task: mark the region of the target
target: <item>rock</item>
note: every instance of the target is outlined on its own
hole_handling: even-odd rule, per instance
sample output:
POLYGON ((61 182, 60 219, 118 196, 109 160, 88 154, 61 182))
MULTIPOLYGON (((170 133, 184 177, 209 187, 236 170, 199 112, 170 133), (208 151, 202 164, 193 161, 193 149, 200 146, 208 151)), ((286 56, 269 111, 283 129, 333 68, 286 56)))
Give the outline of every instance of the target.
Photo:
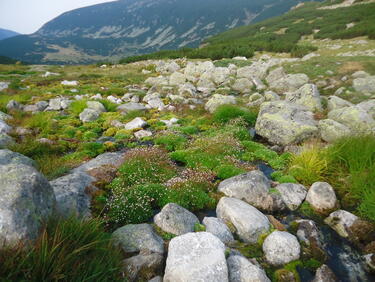
POLYGON ((350 233, 350 229, 358 218, 358 217, 351 213, 344 210, 338 210, 332 213, 323 221, 327 224, 332 228, 341 236, 346 238, 349 237, 350 233))
POLYGON ((264 95, 265 101, 276 101, 280 100, 280 96, 274 92, 272 91, 266 91, 264 95))
POLYGON ((367 254, 363 256, 364 260, 365 260, 366 264, 371 272, 374 272, 375 270, 375 254, 371 253, 372 254, 367 254))
POLYGON ((270 88, 279 94, 284 94, 282 93, 288 92, 297 91, 299 88, 308 83, 309 79, 307 75, 305 74, 289 74, 271 83, 270 84, 270 88))
POLYGON ((2 148, 6 148, 12 144, 14 144, 14 142, 13 138, 9 136, 6 134, 1 134, 0 132, 0 149, 2 148))
POLYGON ((164 86, 168 85, 168 79, 166 77, 162 76, 157 76, 159 77, 150 77, 146 79, 144 83, 148 85, 155 86, 164 86))
POLYGON ((319 126, 321 137, 323 140, 329 143, 333 142, 345 136, 349 136, 351 134, 351 130, 346 126, 333 120, 329 119, 319 120, 319 126))
POLYGON ((187 64, 184 72, 187 77, 190 77, 190 79, 195 78, 200 76, 204 73, 206 72, 208 73, 212 72, 215 68, 214 64, 210 61, 207 61, 203 62, 187 62, 187 64))
POLYGON ((149 282, 163 282, 163 278, 161 276, 157 276, 153 278, 148 281, 149 282))
POLYGON ((290 183, 284 183, 276 186, 275 189, 279 191, 281 195, 281 197, 283 201, 290 210, 296 210, 301 205, 307 194, 307 190, 306 189, 303 185, 290 183))
POLYGON ((236 232, 241 239, 242 240, 249 243, 256 243, 260 235, 264 234, 269 230, 270 224, 266 216, 259 211, 254 207, 238 199, 225 197, 222 197, 219 202, 216 209, 217 215, 218 217, 227 222, 229 222, 236 228, 236 232))
POLYGON ((170 120, 159 120, 162 122, 168 127, 172 127, 174 125, 178 123, 179 119, 175 118, 171 118, 170 120))
POLYGON ((8 89, 10 83, 8 82, 0 82, 0 91, 2 91, 8 89))
POLYGON ((166 73, 173 73, 179 70, 180 70, 181 67, 174 61, 170 61, 166 62, 164 61, 159 61, 156 65, 156 70, 157 72, 166 73))
POLYGON ((260 91, 266 89, 267 87, 263 82, 262 80, 256 77, 253 77, 252 80, 253 84, 254 83, 256 90, 260 91))
POLYGON ((180 87, 178 89, 178 95, 184 97, 195 97, 196 95, 196 90, 195 86, 189 83, 187 83, 180 85, 180 87))
POLYGON ((119 111, 123 113, 127 113, 133 111, 142 111, 146 110, 146 108, 143 104, 131 102, 124 104, 117 107, 117 111, 119 111))
POLYGON ((241 93, 247 93, 251 92, 252 87, 254 86, 252 82, 249 79, 245 78, 241 78, 236 80, 235 81, 233 85, 232 84, 232 89, 241 93))
POLYGON ((336 282, 337 280, 336 276, 335 275, 332 271, 327 265, 323 264, 322 266, 318 268, 316 272, 315 277, 312 281, 313 282, 336 282))
POLYGON ((155 253, 149 254, 141 254, 128 258, 123 261, 124 267, 124 271, 128 280, 126 281, 145 281, 149 279, 162 272, 164 262, 164 258, 161 254, 155 253))
POLYGON ((71 81, 65 80, 61 82, 61 85, 68 86, 78 86, 79 82, 78 84, 78 81, 71 81))
POLYGON ((9 163, 4 165, 0 165, 0 244, 2 247, 4 243, 8 246, 16 245, 19 243, 26 244, 30 241, 34 241, 38 236, 43 223, 48 220, 54 211, 55 201, 55 197, 52 189, 45 177, 38 172, 34 167, 27 165, 25 159, 20 157, 14 157, 9 160, 9 153, 5 152, 8 157, 9 163), (21 161, 17 161, 17 158, 21 161))
POLYGON ((223 220, 213 217, 205 217, 203 220, 203 224, 204 224, 206 228, 206 232, 212 233, 214 235, 218 238, 224 243, 226 244, 231 242, 234 241, 233 235, 232 234, 228 227, 223 220))
POLYGON ((122 248, 125 253, 136 253, 144 251, 152 253, 164 254, 164 243, 162 238, 158 236, 151 225, 147 224, 129 224, 117 229, 112 235, 112 238, 115 244, 122 248))
POLYGON ((282 78, 286 77, 286 74, 282 66, 271 71, 266 78, 267 83, 270 84, 271 84, 282 78))
POLYGON ((235 97, 233 96, 226 96, 218 94, 214 94, 211 99, 209 99, 205 106, 205 109, 211 113, 213 113, 219 106, 227 104, 236 104, 237 102, 235 97))
POLYGON ((271 281, 267 276, 264 270, 258 266, 252 263, 244 257, 239 255, 230 255, 227 261, 229 273, 229 281, 232 282, 269 282, 271 281))
POLYGON ((358 104, 357 103, 357 108, 358 107, 364 110, 371 115, 372 115, 372 118, 375 119, 375 99, 370 99, 372 100, 369 100, 362 102, 358 104))
POLYGON ((228 271, 225 256, 225 245, 216 237, 210 233, 204 232, 199 232, 197 233, 190 233, 173 238, 170 242, 168 255, 166 264, 165 275, 163 281, 166 282, 172 282, 211 281, 224 282, 228 281, 228 271))
POLYGON ((7 134, 11 132, 12 131, 12 127, 10 126, 6 123, 4 121, 0 120, 0 134, 7 134))
POLYGON ((124 157, 124 153, 122 152, 109 152, 100 155, 93 159, 81 165, 73 170, 73 172, 84 172, 90 174, 90 170, 91 171, 98 169, 103 169, 104 167, 111 166, 115 168, 119 168, 125 160, 124 157))
POLYGON ((301 105, 305 106, 311 111, 322 111, 322 106, 321 101, 320 94, 316 85, 312 84, 306 84, 294 92, 290 92, 286 94, 285 100, 291 102, 301 105))
POLYGON ((322 243, 321 239, 322 235, 314 221, 310 220, 300 219, 302 220, 295 220, 298 225, 297 233, 296 234, 299 240, 308 246, 309 246, 313 245, 318 247, 322 247, 322 243))
POLYGON ((125 129, 127 130, 131 130, 139 128, 145 128, 143 127, 147 126, 147 122, 142 119, 143 118, 137 117, 131 121, 125 124, 125 129))
POLYGON ((12 117, 11 116, 0 111, 0 121, 6 121, 12 119, 12 117))
POLYGON ((354 79, 359 78, 365 78, 370 76, 367 72, 363 71, 356 71, 356 72, 352 74, 352 76, 354 79))
POLYGON ((346 107, 350 107, 354 105, 353 104, 343 99, 336 96, 329 96, 328 98, 328 102, 327 107, 329 112, 330 111, 346 107))
POLYGON ((186 76, 183 74, 179 72, 174 72, 169 78, 169 84, 172 85, 177 85, 184 84, 186 81, 186 76))
POLYGON ((230 70, 228 68, 224 67, 217 67, 212 71, 211 75, 213 82, 218 85, 223 84, 228 78, 230 74, 230 70))
POLYGON ((88 101, 87 103, 87 107, 90 109, 94 110, 99 113, 105 112, 107 111, 103 104, 99 102, 95 101, 88 101))
POLYGON ((147 130, 142 130, 135 132, 134 135, 137 139, 141 139, 143 138, 152 136, 154 134, 151 131, 147 130))
POLYGON ((165 105, 163 101, 159 98, 154 98, 156 99, 152 99, 148 101, 148 106, 152 109, 158 109, 160 111, 164 109, 165 107, 165 105))
POLYGON ((332 187, 332 186, 325 182, 315 182, 310 188, 307 193, 306 200, 316 211, 324 213, 333 209, 337 206, 337 199, 334 191, 332 187))
POLYGON ((303 106, 284 101, 275 101, 273 102, 266 102, 262 104, 260 110, 255 127, 257 134, 267 139, 274 144, 283 145, 287 145, 301 142, 318 134, 317 122, 314 120, 313 113, 303 106))
POLYGON ((375 93, 375 76, 366 76, 368 77, 355 78, 353 81, 353 87, 357 92, 366 93, 375 93))
POLYGON ((16 152, 13 152, 7 149, 4 149, 0 150, 0 166, 4 165, 15 164, 22 164, 28 166, 35 166, 35 162, 31 159, 23 155, 16 152))
POLYGON ((328 114, 328 118, 336 121, 348 127, 352 132, 359 133, 365 133, 372 132, 375 127, 375 121, 371 115, 367 112, 361 108, 356 106, 352 106, 350 107, 346 107, 331 111, 328 114))
POLYGON ((250 107, 255 107, 260 106, 264 101, 265 103, 265 99, 264 96, 258 93, 256 93, 252 94, 249 98, 249 103, 246 105, 250 107))
POLYGON ((297 238, 293 235, 287 232, 279 231, 274 231, 266 238, 262 246, 267 262, 271 264, 277 266, 286 264, 292 261, 300 259, 300 245, 298 242, 297 238))
POLYGON ((181 235, 190 232, 194 231, 195 224, 199 223, 198 218, 194 214, 189 211, 178 205, 173 203, 168 203, 170 204, 165 205, 161 211, 161 212, 154 216, 154 223, 164 231, 177 235, 181 235))
POLYGON ((255 170, 250 172, 238 175, 225 180, 220 183, 218 187, 218 191, 224 193, 226 196, 236 198, 245 201, 253 206, 262 210, 271 211, 279 210, 285 207, 282 202, 280 195, 274 193, 270 193, 270 183, 266 176, 260 170, 255 170))
POLYGON ((6 108, 8 111, 21 110, 22 110, 22 105, 18 102, 14 100, 10 100, 7 104, 6 108))
POLYGON ((45 111, 58 111, 62 110, 62 104, 61 106, 62 99, 60 98, 54 98, 56 99, 51 99, 49 100, 49 104, 47 108, 46 107, 45 111))
POLYGON ((79 117, 82 122, 90 122, 94 121, 98 119, 100 115, 100 113, 92 109, 88 108, 87 108, 82 112, 80 113, 79 117))

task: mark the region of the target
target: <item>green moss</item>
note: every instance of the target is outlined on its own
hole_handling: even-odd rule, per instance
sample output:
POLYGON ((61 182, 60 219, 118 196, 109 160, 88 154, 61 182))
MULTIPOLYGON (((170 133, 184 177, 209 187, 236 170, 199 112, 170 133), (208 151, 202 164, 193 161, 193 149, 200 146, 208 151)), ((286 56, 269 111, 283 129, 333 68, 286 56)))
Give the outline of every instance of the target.
POLYGON ((223 179, 227 179, 229 178, 243 173, 247 171, 246 170, 239 168, 233 165, 228 164, 226 165, 222 165, 214 169, 214 171, 217 175, 218 178, 223 179))
POLYGON ((167 149, 169 151, 173 151, 183 149, 184 145, 187 143, 187 139, 184 137, 180 135, 174 134, 167 134, 157 137, 156 137, 154 141, 156 145, 161 145, 167 149))
POLYGON ((206 227, 202 224, 196 223, 194 226, 194 232, 204 232, 206 231, 206 227))
POLYGON ((222 123, 226 123, 232 120, 237 118, 241 118, 246 122, 248 126, 254 126, 257 117, 257 113, 254 113, 247 109, 234 105, 222 105, 217 108, 213 114, 213 118, 215 122, 222 123))

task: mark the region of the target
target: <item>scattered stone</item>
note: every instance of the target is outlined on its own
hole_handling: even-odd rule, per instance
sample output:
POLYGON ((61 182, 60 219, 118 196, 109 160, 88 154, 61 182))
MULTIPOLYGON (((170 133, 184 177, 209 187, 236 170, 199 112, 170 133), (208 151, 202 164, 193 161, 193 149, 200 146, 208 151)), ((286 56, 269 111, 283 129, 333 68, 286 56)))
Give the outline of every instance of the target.
POLYGON ((147 130, 142 130, 135 132, 134 135, 137 139, 141 139, 143 138, 152 136, 154 134, 151 131, 147 130))
POLYGON ((343 99, 336 96, 329 96, 328 98, 328 102, 327 107, 328 111, 331 111, 342 108, 354 106, 353 104, 343 99))
POLYGON ((364 93, 375 93, 375 76, 365 76, 367 77, 355 78, 353 81, 353 87, 357 92, 364 93))
POLYGON ((164 231, 177 235, 181 235, 190 232, 194 231, 195 224, 199 223, 198 218, 194 214, 189 211, 178 205, 173 203, 168 203, 170 204, 165 205, 161 211, 161 212, 154 216, 154 223, 164 231))
POLYGON ((227 104, 236 104, 237 102, 235 97, 233 96, 226 96, 218 94, 214 94, 210 100, 209 99, 205 106, 205 109, 211 113, 213 113, 219 106, 227 104))
POLYGON ((102 103, 95 101, 88 101, 87 103, 87 107, 90 109, 97 111, 99 113, 105 112, 107 111, 102 103))
POLYGON ((142 111, 146 110, 146 108, 143 104, 131 102, 124 104, 117 107, 117 110, 125 114, 132 111, 142 111))
POLYGON ((182 282, 201 281, 217 281, 224 282, 228 281, 228 270, 225 255, 225 245, 216 237, 210 233, 206 232, 200 232, 196 233, 190 233, 173 238, 170 242, 168 255, 166 264, 165 275, 163 281, 166 282, 174 282, 178 281, 182 282))
POLYGON ((301 105, 305 106, 311 111, 322 111, 322 106, 321 101, 320 94, 316 85, 312 84, 306 84, 294 92, 290 92, 286 94, 285 100, 291 102, 301 105))
POLYGON ((244 257, 239 255, 231 255, 227 260, 228 267, 229 273, 229 281, 232 282, 269 282, 271 281, 267 276, 264 270, 259 267, 259 266, 252 263, 244 257))
POLYGON ((305 198, 307 194, 307 190, 306 189, 303 185, 290 183, 283 183, 275 187, 275 189, 279 191, 282 199, 288 208, 293 211, 297 209, 301 205, 305 198))
POLYGON ((244 241, 250 243, 256 243, 260 235, 264 234, 269 230, 270 224, 266 216, 254 207, 238 199, 225 197, 222 197, 219 202, 217 206, 216 210, 218 217, 225 221, 230 223, 236 228, 236 232, 239 237, 244 241))
POLYGON ((355 222, 358 218, 358 217, 351 213, 344 210, 338 210, 332 213, 323 221, 327 224, 332 228, 341 236, 346 238, 349 237, 350 233, 350 229, 355 222))
POLYGON ((315 277, 312 282, 336 282, 337 280, 336 276, 334 274, 330 268, 327 265, 323 264, 322 266, 318 268, 316 272, 315 277))
POLYGON ((22 105, 18 102, 14 100, 10 100, 7 104, 6 108, 8 111, 12 111, 17 110, 15 111, 22 110, 22 105))
POLYGON ((145 254, 141 254, 128 258, 123 261, 124 269, 128 281, 145 281, 149 279, 162 272, 163 267, 164 263, 164 259, 163 255, 156 253, 149 253, 145 254))
POLYGON ((315 182, 310 188, 307 193, 306 200, 316 211, 324 213, 333 209, 337 206, 337 199, 334 191, 332 187, 332 186, 325 182, 315 182))
POLYGON ((351 130, 346 126, 331 119, 325 119, 319 121, 319 126, 321 137, 325 142, 331 143, 345 136, 350 136, 351 134, 351 130))
POLYGON ((265 255, 267 262, 275 266, 279 265, 283 265, 295 260, 298 260, 300 256, 300 245, 298 242, 297 238, 293 235, 287 232, 279 231, 274 231, 266 238, 263 244, 263 251, 265 255))
POLYGON ((84 111, 80 113, 79 117, 82 122, 90 122, 94 121, 98 119, 100 115, 100 113, 95 110, 89 108, 85 108, 84 111))
POLYGON ((251 92, 252 87, 254 86, 252 82, 249 79, 245 78, 241 78, 236 80, 235 81, 233 85, 232 84, 232 89, 241 93, 247 93, 251 92))
POLYGON ((228 227, 223 220, 213 217, 205 217, 203 220, 203 224, 204 224, 206 228, 206 232, 212 233, 214 235, 219 238, 222 242, 226 244, 231 242, 234 241, 234 240, 233 236, 228 227))
POLYGON ((61 85, 68 86, 78 86, 79 82, 78 84, 78 81, 71 81, 65 80, 61 82, 61 85))
POLYGON ((140 117, 136 117, 131 121, 125 124, 125 129, 127 130, 131 130, 141 128, 145 128, 143 127, 147 126, 147 122, 145 121, 141 118, 140 117))

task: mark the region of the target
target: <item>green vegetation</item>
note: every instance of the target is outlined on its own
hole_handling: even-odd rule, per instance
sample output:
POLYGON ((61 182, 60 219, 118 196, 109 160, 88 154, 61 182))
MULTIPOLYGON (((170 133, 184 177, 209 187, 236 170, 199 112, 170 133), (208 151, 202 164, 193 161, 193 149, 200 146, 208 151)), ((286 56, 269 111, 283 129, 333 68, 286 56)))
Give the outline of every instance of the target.
POLYGON ((51 219, 44 228, 42 233, 34 245, 26 248, 21 245, 0 250, 0 275, 3 281, 104 281, 122 281, 120 274, 120 270, 122 259, 120 252, 110 244, 110 234, 104 232, 102 222, 96 219, 90 219, 83 221, 72 217, 66 220, 58 219, 51 219))
POLYGON ((250 111, 250 110, 234 105, 223 105, 218 107, 215 111, 213 115, 213 119, 215 122, 222 123, 226 123, 232 120, 237 118, 241 118, 246 122, 248 126, 254 126, 256 121, 257 115, 256 113, 250 111))

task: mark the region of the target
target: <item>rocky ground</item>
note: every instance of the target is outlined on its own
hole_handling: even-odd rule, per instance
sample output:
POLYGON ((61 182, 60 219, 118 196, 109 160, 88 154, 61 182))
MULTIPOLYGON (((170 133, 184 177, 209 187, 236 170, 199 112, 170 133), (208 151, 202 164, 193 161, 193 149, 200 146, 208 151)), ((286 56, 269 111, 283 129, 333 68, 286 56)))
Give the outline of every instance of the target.
POLYGON ((334 183, 327 183, 326 178, 308 180, 292 173, 290 160, 303 153, 307 145, 319 146, 323 150, 343 138, 359 135, 373 136, 375 132, 375 61, 371 49, 374 42, 360 38, 346 42, 321 41, 317 52, 300 59, 264 54, 251 59, 241 57, 217 61, 188 61, 184 59, 165 61, 148 61, 124 65, 78 66, 0 66, 0 185, 0 239, 8 245, 37 238, 43 221, 57 213, 63 217, 72 214, 82 217, 98 216, 104 219, 116 245, 124 254, 124 271, 130 281, 300 281, 371 281, 375 262, 373 217, 360 212, 345 202, 345 196, 334 183), (163 185, 164 196, 155 196, 148 190, 138 198, 128 192, 147 184, 163 185))

